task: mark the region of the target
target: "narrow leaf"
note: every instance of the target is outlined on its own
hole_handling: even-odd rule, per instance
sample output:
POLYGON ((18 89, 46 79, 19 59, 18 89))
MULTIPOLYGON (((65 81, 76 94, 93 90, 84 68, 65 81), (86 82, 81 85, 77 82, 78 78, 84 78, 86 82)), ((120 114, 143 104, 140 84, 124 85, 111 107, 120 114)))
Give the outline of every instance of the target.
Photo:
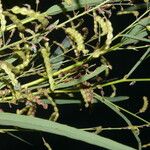
POLYGON ((73 139, 79 140, 91 144, 113 150, 135 150, 135 149, 130 147, 114 141, 109 139, 95 134, 80 130, 76 128, 65 125, 47 120, 34 117, 30 116, 19 115, 10 113, 0 113, 0 125, 11 126, 16 126, 24 129, 28 129, 46 132, 63 136, 73 139))
POLYGON ((149 24, 150 16, 148 17, 146 17, 142 19, 136 24, 134 25, 136 26, 132 26, 134 27, 130 29, 127 33, 128 35, 127 35, 128 37, 123 37, 121 41, 123 45, 132 44, 132 43, 136 43, 141 39, 148 35, 148 31, 146 31, 146 26, 149 24), (131 37, 134 37, 134 39, 132 38, 133 39, 129 38, 129 35, 131 37))

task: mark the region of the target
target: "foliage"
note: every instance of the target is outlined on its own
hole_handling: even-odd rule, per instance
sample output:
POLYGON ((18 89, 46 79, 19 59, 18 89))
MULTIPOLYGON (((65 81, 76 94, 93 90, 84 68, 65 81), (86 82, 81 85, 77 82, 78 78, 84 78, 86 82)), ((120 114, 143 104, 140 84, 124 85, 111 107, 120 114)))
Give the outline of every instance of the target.
MULTIPOLYGON (((59 109, 59 105, 72 104, 79 104, 83 103, 85 107, 89 107, 95 103, 98 105, 102 103, 115 112, 127 123, 127 127, 116 128, 121 130, 125 129, 131 131, 138 143, 136 148, 140 150, 146 146, 141 143, 139 136, 140 128, 149 127, 150 123, 146 120, 138 116, 139 113, 144 113, 148 108, 148 98, 144 95, 143 100, 144 104, 136 114, 116 104, 115 102, 127 100, 130 97, 116 95, 116 89, 115 84, 126 82, 132 83, 137 82, 149 82, 150 78, 129 78, 141 63, 150 53, 149 42, 150 44, 149 34, 150 30, 149 1, 145 1, 142 5, 134 4, 130 1, 112 0, 78 0, 66 0, 60 4, 56 4, 43 13, 38 12, 39 1, 36 1, 36 10, 31 9, 28 5, 23 7, 15 6, 13 8, 4 10, 2 2, 0 0, 0 23, 1 27, 0 32, 0 104, 20 105, 25 107, 15 110, 15 115, 10 108, 10 112, 0 112, 0 123, 5 129, 1 128, 1 133, 7 133, 10 131, 16 131, 29 129, 33 131, 41 131, 61 135, 73 139, 79 140, 102 147, 109 149, 130 150, 135 149, 128 146, 101 136, 96 134, 108 129, 103 127, 92 127, 83 129, 79 129, 65 125, 56 122, 60 114, 59 109), (106 81, 112 68, 105 55, 114 52, 118 52, 118 50, 134 50, 135 53, 141 50, 145 51, 141 58, 123 78, 112 81, 106 81), (114 13, 121 15, 131 14, 135 16, 135 21, 119 33, 115 34, 115 28, 113 28, 113 23, 111 19, 114 13), (50 104, 54 110, 50 115, 49 120, 41 119, 36 116, 37 108, 40 104, 43 108, 43 110, 48 109, 50 104), (134 117, 145 124, 136 125, 132 125, 132 121, 123 114, 123 111, 134 117), (104 96, 105 91, 103 88, 109 86, 113 89, 111 96, 104 96), (64 22, 62 19, 56 20, 53 19, 55 15, 63 13, 62 12, 66 14, 64 22), (52 36, 58 33, 64 34, 62 42, 52 36), (90 27, 86 27, 85 18, 92 20, 90 27), (145 11, 142 13, 138 12, 141 9, 145 11), (96 133, 91 133, 87 131, 93 131, 96 133), (78 98, 80 94, 83 98, 78 98), (66 94, 68 98, 65 99, 66 94), (6 128, 10 126, 13 128, 6 128)), ((112 127, 107 130, 116 129, 112 127)))

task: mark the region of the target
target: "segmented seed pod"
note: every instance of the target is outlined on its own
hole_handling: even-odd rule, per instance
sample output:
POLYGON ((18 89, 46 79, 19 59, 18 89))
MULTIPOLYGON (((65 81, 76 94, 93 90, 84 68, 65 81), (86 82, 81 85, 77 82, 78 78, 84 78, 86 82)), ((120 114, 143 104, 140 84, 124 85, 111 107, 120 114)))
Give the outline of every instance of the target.
POLYGON ((25 61, 23 61, 23 63, 18 65, 15 67, 18 71, 22 70, 29 65, 30 61, 30 52, 28 52, 25 57, 25 61))
POLYGON ((21 115, 27 112, 31 106, 27 106, 21 109, 22 110, 17 109, 16 112, 16 114, 21 115))
POLYGON ((84 41, 84 37, 76 30, 74 28, 68 27, 70 28, 66 28, 65 31, 67 33, 74 43, 76 43, 76 47, 75 45, 76 50, 75 53, 80 54, 82 51, 83 54, 87 54, 88 52, 89 51, 85 49, 84 41))
POLYGON ((97 15, 95 11, 93 11, 93 16, 94 20, 93 18, 94 22, 94 32, 97 36, 98 34, 98 25, 96 19, 95 19, 97 15))
POLYGON ((111 22, 107 19, 106 22, 107 30, 108 34, 107 32, 107 38, 105 43, 106 45, 105 49, 108 49, 109 48, 112 41, 113 35, 113 30, 111 22))
POLYGON ((30 56, 31 58, 30 54, 29 45, 26 44, 25 47, 26 52, 27 50, 26 54, 23 59, 23 63, 16 66, 15 69, 19 71, 18 72, 21 70, 22 70, 29 65, 30 61, 30 56))
POLYGON ((94 29, 96 33, 97 31, 98 26, 99 26, 99 30, 101 30, 100 36, 103 36, 107 34, 108 32, 108 30, 106 22, 107 21, 103 20, 105 19, 99 16, 96 16, 95 19, 95 24, 94 22, 95 26, 94 29), (97 26, 97 24, 98 24, 98 25, 97 26))
POLYGON ((41 23, 43 28, 45 28, 48 24, 49 23, 48 19, 45 18, 45 15, 42 14, 38 12, 36 12, 33 10, 25 7, 21 7, 15 6, 10 10, 15 14, 27 15, 28 16, 36 19, 41 23))
POLYGON ((90 103, 91 105, 93 102, 93 90, 90 86, 90 83, 88 82, 84 82, 81 88, 80 87, 80 91, 85 103, 85 107, 88 107, 90 103))
POLYGON ((139 113, 144 113, 148 108, 149 102, 147 97, 145 96, 143 96, 143 105, 141 109, 140 108, 139 113))
POLYGON ((1 0, 0 1, 0 21, 1 19, 0 24, 1 24, 0 31, 0 37, 1 37, 6 28, 6 22, 4 14, 3 15, 3 10, 1 0))
POLYGON ((73 4, 72 3, 72 0, 65 0, 63 1, 69 5, 73 4))
POLYGON ((28 15, 34 14, 34 11, 31 9, 29 9, 25 7, 14 6, 11 10, 14 14, 28 15))
POLYGON ((27 115, 30 116, 35 116, 36 110, 36 105, 32 105, 32 107, 31 105, 27 112, 27 115))
POLYGON ((2 97, 7 95, 11 93, 11 90, 9 89, 3 89, 5 90, 0 90, 0 96, 2 97))
POLYGON ((41 49, 41 53, 43 57, 44 61, 44 66, 45 64, 46 71, 50 86, 50 90, 53 91, 54 91, 55 82, 54 82, 52 70, 52 64, 51 66, 49 55, 50 57, 50 48, 46 47, 47 48, 42 47, 41 49))
POLYGON ((14 90, 20 90, 20 84, 16 78, 15 75, 11 70, 11 68, 9 68, 7 64, 3 62, 0 62, 0 68, 3 69, 8 76, 11 81, 12 85, 14 86, 14 90))
POLYGON ((17 17, 16 15, 9 13, 11 12, 5 11, 3 13, 4 15, 9 17, 11 21, 15 24, 19 31, 23 32, 25 29, 25 28, 21 22, 17 17))

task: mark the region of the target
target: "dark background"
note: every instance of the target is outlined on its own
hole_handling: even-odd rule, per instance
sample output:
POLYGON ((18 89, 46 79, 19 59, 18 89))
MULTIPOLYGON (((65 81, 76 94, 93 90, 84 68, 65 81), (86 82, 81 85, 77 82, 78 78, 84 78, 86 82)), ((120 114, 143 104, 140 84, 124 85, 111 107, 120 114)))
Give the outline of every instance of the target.
MULTIPOLYGON (((91 109, 87 109, 79 105, 73 105, 59 106, 61 116, 57 121, 61 123, 67 124, 74 127, 82 128, 102 125, 102 126, 106 127, 127 126, 122 119, 104 105, 100 104, 98 105, 93 105, 91 109)), ((44 137, 46 141, 50 144, 53 150, 68 149, 96 150, 103 150, 103 148, 99 148, 95 146, 67 138, 62 137, 45 133, 37 132, 36 133, 32 132, 22 132, 20 133, 15 133, 15 134, 33 144, 32 146, 18 140, 9 135, 5 134, 0 134, 0 150, 12 150, 16 149, 29 150, 36 150, 47 149, 43 145, 42 137, 44 137)), ((107 59, 109 60, 113 67, 113 69, 110 74, 109 78, 120 78, 124 76, 133 66, 139 59, 143 54, 144 51, 139 52, 127 51, 118 52, 114 52, 106 55, 107 59)), ((126 95, 130 96, 130 100, 123 102, 117 104, 126 108, 127 108, 133 112, 137 112, 142 105, 142 99, 143 95, 149 96, 149 91, 150 83, 141 83, 137 83, 133 86, 129 86, 129 83, 125 83, 116 85, 117 89, 117 95, 126 95)), ((130 131, 124 130, 119 131, 103 131, 100 135, 104 136, 123 143, 136 148, 137 144, 133 136, 130 131)), ((112 23, 114 27, 116 33, 120 31, 133 21, 134 17, 131 15, 123 17, 124 16, 118 17, 116 16, 112 17, 112 23)), ((131 77, 135 78, 150 77, 149 68, 149 63, 148 59, 142 63, 134 73, 131 77)), ((30 4, 35 9, 35 0, 3 0, 4 8, 10 8, 16 5, 22 6, 22 4, 30 4)), ((51 0, 40 0, 39 10, 42 12, 47 10, 51 6, 57 3, 59 1, 51 0)), ((143 144, 150 142, 150 138, 148 133, 150 129, 146 128, 141 130, 140 135, 141 141, 142 139, 143 144)), ((40 117, 46 117, 49 113, 49 111, 42 113, 42 108, 39 107, 40 117)), ((148 121, 149 116, 148 112, 139 115, 148 121)), ((126 114, 127 117, 131 118, 134 124, 139 124, 138 120, 131 117, 126 114)), ((60 35, 56 38, 62 38, 60 35)), ((56 18, 60 18, 58 15, 56 18)))

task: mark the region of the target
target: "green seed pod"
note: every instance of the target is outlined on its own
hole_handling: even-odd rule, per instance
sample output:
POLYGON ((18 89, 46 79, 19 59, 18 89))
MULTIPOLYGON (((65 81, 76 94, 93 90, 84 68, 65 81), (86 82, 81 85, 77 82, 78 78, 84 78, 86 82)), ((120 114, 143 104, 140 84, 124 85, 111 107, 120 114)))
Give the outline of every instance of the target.
POLYGON ((19 90, 20 88, 20 84, 16 78, 14 73, 12 71, 10 67, 4 62, 0 62, 0 68, 3 69, 8 76, 11 81, 12 85, 14 86, 14 90, 19 90))
POLYGON ((3 12, 4 15, 9 17, 12 22, 17 26, 18 30, 22 32, 25 31, 25 28, 21 22, 17 17, 17 16, 6 11, 3 12))
POLYGON ((108 49, 109 48, 112 41, 113 35, 113 30, 111 22, 108 20, 106 20, 106 24, 108 33, 107 34, 107 38, 105 43, 106 45, 105 49, 108 49))
POLYGON ((54 91, 55 82, 54 82, 52 70, 52 65, 50 64, 50 60, 49 55, 50 57, 50 51, 49 47, 44 48, 43 46, 41 49, 41 53, 43 57, 44 61, 44 66, 45 64, 46 71, 50 86, 50 90, 53 91, 54 91))
POLYGON ((23 59, 23 63, 16 66, 15 69, 19 71, 18 72, 21 70, 22 70, 29 65, 31 56, 30 55, 29 44, 28 46, 26 43, 25 48, 26 53, 24 58, 23 59))
POLYGON ((96 16, 95 19, 95 23, 93 24, 96 24, 94 28, 95 31, 97 31, 96 27, 97 28, 99 25, 99 30, 102 30, 100 34, 100 36, 102 36, 106 35, 108 31, 106 23, 104 19, 105 18, 99 17, 101 16, 96 16), (98 23, 98 26, 97 25, 98 23))
POLYGON ((23 63, 16 66, 15 68, 18 70, 22 70, 29 65, 30 61, 30 53, 28 52, 25 57, 25 61, 23 61, 23 63))
POLYGON ((72 3, 72 0, 64 0, 65 3, 69 5, 73 4, 72 3))
POLYGON ((33 10, 25 7, 21 7, 15 6, 10 10, 15 14, 19 14, 24 15, 37 19, 41 24, 44 29, 49 23, 48 19, 46 19, 44 15, 38 12, 36 12, 33 10))
POLYGON ((66 27, 65 31, 73 41, 74 42, 76 43, 76 48, 75 46, 78 55, 79 54, 82 52, 83 54, 87 54, 88 52, 89 51, 85 49, 84 41, 84 37, 76 30, 73 28, 69 28, 71 27, 67 28, 66 27))
POLYGON ((93 92, 92 88, 88 87, 89 88, 81 88, 80 91, 84 100, 85 104, 85 107, 88 107, 89 105, 89 104, 93 103, 93 92))
POLYGON ((0 32, 0 37, 1 37, 6 28, 6 22, 5 17, 3 13, 3 10, 1 0, 0 1, 0 25, 1 23, 0 32))

